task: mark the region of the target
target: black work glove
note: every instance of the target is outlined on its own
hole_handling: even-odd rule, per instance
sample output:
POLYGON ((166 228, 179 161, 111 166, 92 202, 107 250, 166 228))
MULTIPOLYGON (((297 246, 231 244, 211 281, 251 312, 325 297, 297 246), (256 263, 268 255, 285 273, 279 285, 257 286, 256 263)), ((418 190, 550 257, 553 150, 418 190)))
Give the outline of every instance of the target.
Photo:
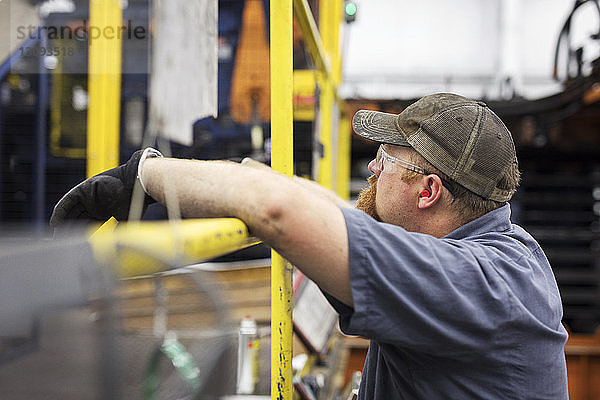
MULTIPOLYGON (((80 183, 63 196, 55 206, 50 221, 50 226, 56 230, 59 227, 79 222, 80 223, 94 221, 104 222, 113 216, 120 221, 125 221, 128 216, 134 185, 137 179, 138 167, 143 151, 138 149, 125 164, 98 174, 80 183)), ((156 201, 144 193, 144 200, 143 211, 150 204, 156 201)))

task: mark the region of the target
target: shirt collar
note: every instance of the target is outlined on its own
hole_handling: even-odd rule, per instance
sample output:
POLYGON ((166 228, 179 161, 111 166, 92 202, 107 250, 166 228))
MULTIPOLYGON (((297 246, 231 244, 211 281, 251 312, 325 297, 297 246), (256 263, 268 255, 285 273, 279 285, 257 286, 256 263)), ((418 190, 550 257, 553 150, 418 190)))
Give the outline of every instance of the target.
POLYGON ((455 239, 462 239, 471 236, 492 232, 502 232, 510 229, 511 223, 510 219, 511 215, 511 209, 509 203, 499 208, 489 212, 480 217, 461 226, 446 236, 446 238, 455 239))

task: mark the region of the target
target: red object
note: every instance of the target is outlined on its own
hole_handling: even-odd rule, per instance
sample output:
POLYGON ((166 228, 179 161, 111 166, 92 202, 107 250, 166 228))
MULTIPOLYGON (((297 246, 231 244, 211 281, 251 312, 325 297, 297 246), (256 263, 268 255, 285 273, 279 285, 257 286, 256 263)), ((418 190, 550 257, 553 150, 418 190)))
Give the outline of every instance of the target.
POLYGON ((424 189, 420 194, 420 197, 429 197, 431 194, 429 190, 428 189, 424 189))

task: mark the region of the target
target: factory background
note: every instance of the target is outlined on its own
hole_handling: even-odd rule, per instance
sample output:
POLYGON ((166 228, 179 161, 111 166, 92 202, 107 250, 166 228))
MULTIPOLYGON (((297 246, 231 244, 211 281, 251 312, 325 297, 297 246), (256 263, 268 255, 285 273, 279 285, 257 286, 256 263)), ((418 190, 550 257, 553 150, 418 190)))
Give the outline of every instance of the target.
MULTIPOLYGON (((572 334, 567 346, 570 392, 572 399, 600 399, 600 152, 600 7, 597 1, 531 0, 423 0, 418 2, 391 0, 345 1, 340 44, 342 63, 339 90, 347 116, 365 108, 398 113, 421 95, 441 91, 455 92, 484 101, 503 119, 515 138, 523 178, 520 189, 511 203, 514 221, 527 229, 540 242, 553 267, 563 299, 564 323, 572 334)), ((0 1, 1 24, 12 27, 9 33, 1 30, 0 65, 0 235, 41 238, 51 235, 47 223, 53 207, 63 194, 86 177, 86 131, 88 104, 87 40, 39 34, 40 26, 68 26, 88 19, 88 2, 82 0, 0 1), (41 48, 58 48, 58 54, 41 54, 41 48), (81 49, 73 58, 62 49, 81 49), (16 25, 24 35, 15 40, 16 25)), ((169 146, 174 157, 240 160, 248 155, 266 163, 270 161, 269 69, 269 0, 219 0, 218 5, 218 116, 200 118, 191 125, 188 143, 170 139, 169 146)), ((123 19, 147 33, 146 40, 123 40, 123 69, 121 81, 119 157, 122 162, 143 145, 149 114, 149 78, 152 20, 148 0, 129 0, 123 2, 123 19)), ((318 127, 319 86, 313 72, 316 66, 306 48, 305 40, 297 26, 294 32, 294 142, 295 174, 314 178, 322 148, 315 131, 318 127)), ((369 174, 366 165, 376 152, 376 145, 351 135, 349 193, 355 197, 369 174)), ((364 345, 354 340, 349 346, 349 360, 360 371, 364 345)), ((158 206, 150 209, 145 219, 165 219, 166 211, 158 206)), ((241 258, 264 257, 264 249, 258 248, 241 258)), ((319 1, 307 1, 318 21, 319 1)))

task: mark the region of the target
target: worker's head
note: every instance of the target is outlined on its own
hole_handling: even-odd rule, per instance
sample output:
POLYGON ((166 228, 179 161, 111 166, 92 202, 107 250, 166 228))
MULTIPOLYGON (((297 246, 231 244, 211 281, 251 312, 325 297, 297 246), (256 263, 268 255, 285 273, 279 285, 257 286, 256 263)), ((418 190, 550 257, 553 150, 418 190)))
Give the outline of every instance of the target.
POLYGON ((386 222, 396 222, 395 216, 404 213, 401 218, 410 217, 408 213, 442 207, 453 212, 461 224, 478 217, 506 203, 513 195, 520 180, 514 143, 510 133, 499 117, 482 102, 475 101, 454 94, 442 93, 424 97, 408 107, 400 115, 362 110, 357 112, 353 119, 353 130, 362 137, 381 143, 376 159, 368 166, 376 176, 370 180, 370 189, 361 194, 358 205, 372 215, 386 222))

